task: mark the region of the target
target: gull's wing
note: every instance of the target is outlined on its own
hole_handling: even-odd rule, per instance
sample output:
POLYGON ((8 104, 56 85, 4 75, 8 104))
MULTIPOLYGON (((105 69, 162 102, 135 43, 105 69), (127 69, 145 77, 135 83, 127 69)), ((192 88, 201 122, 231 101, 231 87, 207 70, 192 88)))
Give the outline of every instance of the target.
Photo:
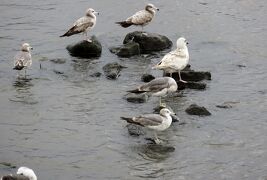
POLYGON ((64 35, 60 36, 61 37, 65 36, 69 36, 80 33, 86 31, 87 28, 92 29, 94 27, 95 23, 95 19, 88 17, 85 16, 81 18, 76 21, 73 25, 74 26, 70 28, 64 35))
POLYGON ((139 88, 138 87, 139 91, 150 92, 154 92, 161 91, 161 90, 169 87, 168 79, 165 77, 161 77, 163 78, 157 78, 143 85, 142 84, 139 88))
POLYGON ((145 24, 151 21, 153 17, 153 14, 152 14, 145 10, 140 10, 142 11, 139 11, 132 16, 126 19, 127 24, 128 23, 131 23, 136 25, 140 25, 145 24))
POLYGON ((28 52, 20 51, 14 58, 14 67, 19 70, 20 69, 21 69, 26 66, 30 66, 31 64, 31 54, 28 52))
POLYGON ((133 121, 141 125, 142 126, 156 126, 160 125, 163 121, 163 117, 158 114, 145 114, 147 115, 143 115, 136 117, 133 118, 133 121))

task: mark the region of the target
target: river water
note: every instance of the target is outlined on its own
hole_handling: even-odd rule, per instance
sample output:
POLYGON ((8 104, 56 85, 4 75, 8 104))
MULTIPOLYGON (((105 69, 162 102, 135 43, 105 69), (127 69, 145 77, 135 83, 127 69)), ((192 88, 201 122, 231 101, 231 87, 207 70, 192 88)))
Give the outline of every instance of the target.
MULTIPOLYGON (((142 137, 131 137, 125 127, 126 123, 120 120, 119 116, 130 116, 146 113, 151 113, 158 102, 156 98, 151 98, 146 104, 134 104, 126 102, 123 98, 125 91, 141 83, 140 78, 144 72, 151 73, 156 76, 161 76, 162 72, 151 70, 151 66, 160 60, 165 52, 156 56, 134 57, 129 59, 119 58, 109 52, 108 47, 121 44, 125 35, 141 28, 135 27, 124 29, 113 23, 127 17, 144 6, 148 1, 116 0, 103 0, 99 1, 87 0, 74 1, 66 0, 48 0, 44 1, 30 0, 1 0, 0 5, 0 114, 0 162, 8 162, 17 166, 27 166, 33 168, 39 179, 56 179, 63 180, 82 179, 146 179, 150 178, 182 180, 245 179, 251 180, 262 179, 267 176, 267 121, 266 117, 267 107, 267 67, 266 63, 267 55, 267 4, 265 0, 183 0, 152 1, 160 10, 151 24, 145 27, 146 31, 167 35, 174 43, 179 36, 185 36, 189 42, 190 63, 195 70, 208 71, 212 72, 212 81, 206 81, 207 87, 206 91, 186 90, 182 92, 182 96, 166 99, 168 103, 186 124, 182 125, 175 123, 167 130, 159 134, 160 138, 167 139, 166 145, 176 148, 172 153, 153 150, 142 137), (83 16, 87 7, 92 7, 99 13, 96 26, 92 32, 100 41, 103 47, 102 57, 95 59, 80 59, 69 56, 65 48, 69 44, 81 40, 82 36, 78 35, 67 38, 59 38, 77 18, 83 16), (26 81, 17 80, 17 72, 12 70, 14 55, 19 49, 22 42, 28 42, 35 48, 32 52, 33 64, 28 73, 31 79, 26 81), (97 78, 89 75, 98 72, 102 72, 102 66, 110 62, 117 62, 129 68, 122 70, 120 77, 116 81, 109 80, 102 76, 97 78), (213 115, 208 117, 189 116, 184 111, 192 102, 206 107, 213 115), (233 108, 221 109, 215 106, 224 102, 230 102, 233 108), (65 60, 65 64, 56 64, 50 61, 57 58, 65 60)), ((17 170, 0 165, 0 175, 13 173, 17 170)))

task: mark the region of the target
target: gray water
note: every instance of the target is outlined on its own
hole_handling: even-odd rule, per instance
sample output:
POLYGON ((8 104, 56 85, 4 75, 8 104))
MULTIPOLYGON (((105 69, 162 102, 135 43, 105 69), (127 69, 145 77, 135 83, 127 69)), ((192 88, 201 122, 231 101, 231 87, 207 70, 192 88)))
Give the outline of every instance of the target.
MULTIPOLYGON (((159 134, 160 138, 169 140, 164 144, 175 148, 174 152, 159 152, 150 148, 143 137, 130 137, 124 123, 118 118, 122 116, 132 116, 144 113, 151 113, 158 102, 157 98, 151 98, 146 104, 134 104, 126 102, 123 98, 125 91, 141 83, 140 78, 144 72, 151 73, 156 76, 161 76, 163 72, 151 70, 151 66, 160 60, 167 51, 155 56, 125 59, 117 57, 109 52, 108 47, 121 44, 125 34, 141 28, 131 27, 125 30, 113 23, 127 17, 144 6, 148 1, 112 0, 83 0, 77 1, 63 0, 48 0, 44 1, 30 0, 1 0, 0 5, 0 123, 0 162, 8 162, 14 165, 31 167, 36 173, 39 179, 49 180, 58 179, 63 180, 82 179, 173 179, 177 180, 206 179, 246 179, 250 180, 261 179, 267 176, 267 122, 266 118, 267 106, 266 96, 267 92, 267 68, 266 64, 267 54, 267 4, 265 0, 180 0, 152 1, 160 10, 151 24, 145 27, 146 31, 167 35, 174 43, 179 36, 185 36, 189 42, 190 63, 195 70, 208 71, 212 72, 212 80, 207 82, 206 91, 186 90, 182 92, 182 97, 166 98, 167 102, 186 124, 182 125, 175 123, 167 130, 159 134), (82 16, 87 7, 91 7, 100 12, 96 26, 90 34, 96 35, 103 47, 102 57, 95 59, 81 59, 69 56, 65 48, 69 44, 81 40, 82 36, 78 35, 62 39, 58 36, 63 34, 75 20, 82 16), (28 72, 31 80, 25 82, 17 79, 17 72, 12 70, 14 55, 19 49, 22 42, 29 42, 33 47, 33 65, 28 72), (117 62, 129 68, 122 70, 120 77, 114 81, 101 77, 89 77, 96 72, 102 72, 102 66, 110 62, 117 62), (213 115, 208 117, 189 116, 184 111, 192 102, 206 107, 213 115), (231 102, 233 107, 229 109, 220 109, 215 106, 224 102, 231 102), (65 59, 66 63, 57 65, 49 60, 58 58, 65 59), (58 75, 55 71, 63 73, 58 75)), ((0 165, 0 175, 13 173, 17 170, 0 165)))

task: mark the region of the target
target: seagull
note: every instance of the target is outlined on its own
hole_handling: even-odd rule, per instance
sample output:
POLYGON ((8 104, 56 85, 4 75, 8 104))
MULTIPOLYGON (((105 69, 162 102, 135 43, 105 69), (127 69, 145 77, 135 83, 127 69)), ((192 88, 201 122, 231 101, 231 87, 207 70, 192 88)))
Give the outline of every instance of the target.
POLYGON ((87 32, 92 29, 93 29, 96 23, 96 18, 95 14, 100 14, 94 10, 95 9, 90 8, 86 10, 86 15, 78 19, 68 31, 64 34, 59 37, 70 36, 71 36, 75 34, 81 33, 85 34, 86 39, 88 42, 92 42, 92 40, 87 37, 87 32))
POLYGON ((32 64, 31 52, 29 51, 33 49, 30 45, 29 43, 23 43, 21 49, 21 51, 17 53, 15 57, 14 58, 14 65, 13 69, 16 70, 20 70, 24 69, 25 71, 25 79, 26 77, 26 69, 30 67, 32 64))
POLYGON ((180 71, 184 69, 187 65, 189 61, 189 54, 187 46, 188 42, 187 41, 184 37, 181 37, 177 40, 176 45, 177 43, 177 48, 174 50, 165 55, 161 61, 153 67, 151 68, 154 69, 158 69, 163 70, 166 72, 170 73, 170 76, 172 76, 172 72, 173 73, 178 71, 179 79, 179 81, 186 83, 187 82, 181 79, 180 71))
POLYGON ((128 17, 125 21, 117 22, 115 23, 120 25, 125 28, 126 28, 132 25, 137 25, 142 26, 142 31, 144 26, 151 22, 156 12, 156 10, 159 11, 158 7, 157 9, 153 4, 147 4, 144 10, 139 11, 135 13, 135 14, 130 17, 128 17))
POLYGON ((169 93, 171 93, 177 91, 178 86, 176 82, 173 78, 169 77, 158 77, 160 78, 156 78, 149 82, 139 86, 139 87, 133 90, 130 90, 126 92, 135 93, 149 93, 153 96, 155 96, 160 97, 159 101, 161 107, 166 107, 166 104, 161 103, 161 98, 161 97, 166 95, 169 93))
POLYGON ((160 110, 160 114, 146 114, 135 117, 130 118, 126 117, 121 117, 122 120, 126 120, 128 123, 140 125, 140 126, 149 128, 150 129, 155 130, 154 133, 155 138, 154 141, 156 144, 160 144, 161 141, 159 140, 157 136, 156 131, 163 131, 170 127, 171 123, 172 123, 172 119, 171 115, 175 115, 175 113, 173 113, 168 109, 166 108, 164 108, 160 110))
POLYGON ((2 177, 1 180, 37 180, 37 177, 32 169, 25 167, 20 167, 18 170, 16 175, 7 175, 2 177))

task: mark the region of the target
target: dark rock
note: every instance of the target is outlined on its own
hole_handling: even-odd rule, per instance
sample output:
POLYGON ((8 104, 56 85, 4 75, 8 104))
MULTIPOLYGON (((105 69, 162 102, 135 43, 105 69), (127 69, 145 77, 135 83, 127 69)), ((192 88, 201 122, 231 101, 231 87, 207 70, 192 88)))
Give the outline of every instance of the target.
MULTIPOLYGON (((211 73, 209 72, 202 71, 186 70, 188 71, 183 70, 182 72, 181 70, 181 78, 185 81, 191 81, 196 82, 204 80, 211 80, 211 73)), ((179 81, 179 77, 178 72, 176 73, 172 73, 172 77, 177 81, 179 81)), ((168 74, 166 73, 166 75, 170 75, 168 74)))
POLYGON ((121 69, 123 68, 127 68, 121 65, 116 62, 114 63, 110 63, 106 64, 103 68, 105 75, 108 79, 117 79, 119 77, 121 69))
POLYGON ((90 75, 92 77, 99 77, 103 74, 101 72, 97 72, 90 75))
POLYGON ((150 74, 143 74, 141 78, 142 81, 145 82, 149 82, 154 79, 156 78, 152 75, 150 74))
POLYGON ((123 42, 123 44, 127 44, 129 42, 133 41, 139 44, 141 53, 149 53, 155 51, 161 51, 165 49, 169 48, 172 46, 172 42, 165 36, 154 33, 149 33, 145 32, 135 31, 136 32, 128 33, 126 36, 123 42))
POLYGON ((195 104, 191 104, 185 111, 189 114, 192 115, 207 116, 211 115, 211 113, 204 107, 199 106, 195 104))
POLYGON ((240 102, 236 102, 228 101, 230 102, 225 102, 219 105, 216 105, 216 107, 221 108, 228 109, 234 107, 232 106, 236 104, 240 102))
POLYGON ((11 168, 16 168, 16 166, 10 163, 6 162, 0 162, 0 166, 1 165, 11 168))
POLYGON ((112 47, 110 48, 110 52, 114 53, 120 57, 130 57, 136 55, 140 55, 140 49, 139 44, 131 41, 119 47, 112 47))
POLYGON ((206 84, 205 83, 195 82, 191 82, 189 81, 186 83, 179 81, 177 82, 178 86, 178 90, 182 90, 187 88, 190 89, 204 90, 206 88, 206 84))
POLYGON ((134 124, 127 124, 127 126, 126 126, 128 130, 128 133, 133 136, 137 136, 144 135, 144 132, 142 127, 134 124))
POLYGON ((69 51, 70 55, 77 57, 87 58, 98 57, 100 56, 102 51, 102 47, 100 43, 96 38, 95 36, 92 36, 91 40, 93 41, 91 42, 87 42, 89 41, 84 40, 74 44, 70 45, 67 46, 67 50, 69 51))
POLYGON ((144 93, 141 94, 129 93, 125 96, 125 98, 128 102, 137 103, 143 103, 147 102, 148 98, 148 95, 144 93))
POLYGON ((65 73, 57 70, 53 70, 54 73, 57 74, 63 74, 65 73))
POLYGON ((50 61, 57 64, 64 64, 66 61, 66 59, 56 58, 55 59, 51 59, 50 61))

